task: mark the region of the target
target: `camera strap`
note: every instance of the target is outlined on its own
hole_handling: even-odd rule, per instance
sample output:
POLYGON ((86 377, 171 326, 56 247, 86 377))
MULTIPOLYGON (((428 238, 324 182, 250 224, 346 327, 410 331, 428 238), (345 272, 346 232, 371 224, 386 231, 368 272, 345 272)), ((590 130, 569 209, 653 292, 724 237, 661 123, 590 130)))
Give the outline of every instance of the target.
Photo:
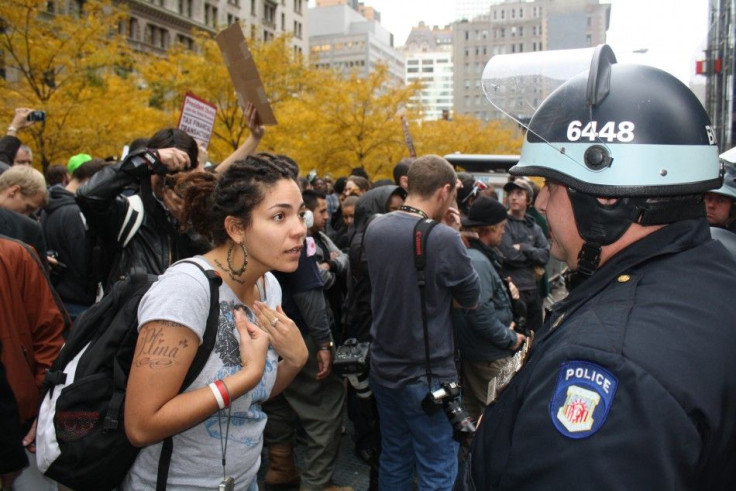
POLYGON ((431 219, 427 218, 418 221, 415 226, 413 232, 414 261, 417 274, 417 281, 420 293, 421 312, 424 336, 425 358, 425 367, 428 386, 431 391, 431 375, 430 356, 429 337, 427 319, 425 289, 426 284, 425 271, 427 261, 426 242, 430 231, 439 223, 431 219))

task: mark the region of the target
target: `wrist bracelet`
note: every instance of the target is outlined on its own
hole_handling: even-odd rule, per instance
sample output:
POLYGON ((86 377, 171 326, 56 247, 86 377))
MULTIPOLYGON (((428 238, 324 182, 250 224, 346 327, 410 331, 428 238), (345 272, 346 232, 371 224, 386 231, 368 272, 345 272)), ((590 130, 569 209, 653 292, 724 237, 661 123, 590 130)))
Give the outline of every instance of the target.
POLYGON ((9 125, 7 129, 8 132, 17 132, 18 130, 15 126, 9 125))
POLYGON ((217 386, 224 401, 225 408, 230 407, 231 401, 229 390, 223 380, 215 380, 216 387, 217 386))
POLYGON ((224 409, 229 406, 230 402, 229 392, 225 384, 220 380, 214 382, 209 384, 209 387, 213 394, 217 402, 219 409, 224 409))

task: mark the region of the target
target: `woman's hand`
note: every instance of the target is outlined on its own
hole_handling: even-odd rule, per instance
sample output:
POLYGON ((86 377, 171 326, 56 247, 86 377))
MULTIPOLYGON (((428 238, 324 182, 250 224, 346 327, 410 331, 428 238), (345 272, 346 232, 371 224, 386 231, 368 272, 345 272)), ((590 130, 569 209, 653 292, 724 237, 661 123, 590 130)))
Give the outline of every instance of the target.
POLYGON ((308 356, 308 352, 303 338, 298 328, 294 322, 284 314, 281 306, 277 306, 276 310, 270 308, 263 302, 255 301, 254 308, 259 323, 263 330, 267 332, 275 349, 285 362, 299 368, 303 367, 306 362, 308 356))
POLYGON ((254 369, 260 374, 265 366, 266 354, 269 343, 269 335, 260 329, 254 323, 250 322, 242 309, 237 308, 233 310, 234 316, 235 326, 240 335, 240 353, 242 368, 254 369))

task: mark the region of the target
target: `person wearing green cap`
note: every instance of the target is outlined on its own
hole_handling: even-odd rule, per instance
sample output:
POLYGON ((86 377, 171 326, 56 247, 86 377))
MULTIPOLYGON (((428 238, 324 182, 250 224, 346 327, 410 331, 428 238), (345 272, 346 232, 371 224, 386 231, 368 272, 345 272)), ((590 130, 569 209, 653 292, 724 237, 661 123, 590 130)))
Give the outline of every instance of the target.
POLYGON ((88 154, 80 153, 73 156, 68 160, 67 167, 70 175, 73 175, 75 170, 81 165, 86 162, 90 161, 93 158, 88 154))

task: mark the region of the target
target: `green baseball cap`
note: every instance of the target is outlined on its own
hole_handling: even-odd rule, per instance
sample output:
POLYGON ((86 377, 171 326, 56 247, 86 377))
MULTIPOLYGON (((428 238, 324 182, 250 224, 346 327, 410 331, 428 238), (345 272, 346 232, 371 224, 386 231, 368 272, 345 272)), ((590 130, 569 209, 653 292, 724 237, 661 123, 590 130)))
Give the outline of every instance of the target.
POLYGON ((76 169, 84 163, 91 160, 92 158, 90 155, 82 153, 74 155, 70 158, 67 164, 67 167, 70 174, 73 174, 76 169))

